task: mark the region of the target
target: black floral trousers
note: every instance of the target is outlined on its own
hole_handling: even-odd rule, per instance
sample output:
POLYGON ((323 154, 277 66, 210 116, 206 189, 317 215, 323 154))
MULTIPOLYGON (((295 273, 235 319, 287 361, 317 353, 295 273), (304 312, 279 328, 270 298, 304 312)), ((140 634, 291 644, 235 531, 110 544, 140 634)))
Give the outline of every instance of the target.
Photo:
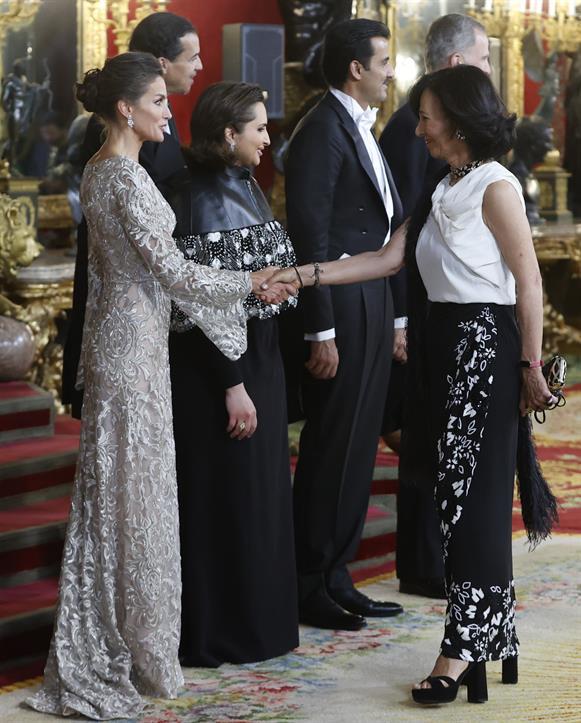
POLYGON ((444 636, 441 648, 443 656, 470 661, 496 660, 517 654, 518 644, 515 629, 515 598, 512 568, 512 501, 515 475, 520 379, 519 367, 520 341, 513 308, 491 304, 449 304, 430 305, 428 329, 428 356, 431 433, 438 452, 435 499, 439 515, 448 599, 444 636))

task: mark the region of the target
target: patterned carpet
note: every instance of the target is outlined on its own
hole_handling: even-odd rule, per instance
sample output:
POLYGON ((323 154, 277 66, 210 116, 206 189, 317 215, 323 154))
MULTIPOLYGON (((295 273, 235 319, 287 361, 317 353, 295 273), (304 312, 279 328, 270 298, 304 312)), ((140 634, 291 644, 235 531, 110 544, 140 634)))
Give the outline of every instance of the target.
POLYGON ((578 383, 567 390, 567 403, 564 407, 548 412, 545 424, 541 425, 535 423, 535 436, 544 473, 560 503, 558 532, 581 532, 581 383, 578 383))
MULTIPOLYGON (((518 602, 517 627, 521 643, 519 686, 501 686, 499 664, 489 664, 489 703, 479 706, 466 704, 464 689, 455 704, 423 710, 411 703, 409 685, 429 672, 442 632, 443 604, 416 597, 399 595, 394 578, 373 582, 365 591, 375 598, 401 601, 406 614, 392 620, 372 620, 366 630, 356 633, 322 631, 306 628, 301 630, 301 646, 287 656, 255 665, 224 666, 218 670, 186 670, 186 686, 177 701, 153 701, 139 723, 243 723, 257 721, 302 721, 310 723, 371 723, 385 721, 581 721, 581 498, 581 384, 569 391, 567 406, 550 414, 546 424, 535 430, 545 472, 561 502, 561 532, 530 554, 522 534, 514 535, 515 572, 518 602)), ((24 709, 19 704, 36 684, 32 683, 25 689, 7 690, 0 697, 0 722, 5 723, 30 723, 56 720, 24 709)))
MULTIPOLYGON (((420 711, 409 699, 409 683, 428 673, 441 635, 443 603, 397 594, 394 579, 377 582, 366 589, 375 597, 399 600, 407 607, 404 615, 391 621, 373 620, 367 629, 358 633, 336 633, 305 628, 301 632, 301 646, 291 654, 259 665, 225 666, 218 670, 186 670, 187 685, 178 701, 153 701, 151 709, 139 719, 143 723, 241 723, 253 721, 305 721, 309 723, 372 723, 376 721, 579 721, 581 717, 581 689, 578 684, 581 653, 581 535, 562 534, 529 554, 522 538, 515 540, 515 567, 519 605, 517 619, 521 647, 519 686, 501 686, 498 663, 489 666, 489 703, 479 706, 466 704, 464 690, 454 705, 420 711)), ((33 688, 0 695, 0 720, 4 723, 31 723, 54 720, 19 707, 19 703, 33 688)))

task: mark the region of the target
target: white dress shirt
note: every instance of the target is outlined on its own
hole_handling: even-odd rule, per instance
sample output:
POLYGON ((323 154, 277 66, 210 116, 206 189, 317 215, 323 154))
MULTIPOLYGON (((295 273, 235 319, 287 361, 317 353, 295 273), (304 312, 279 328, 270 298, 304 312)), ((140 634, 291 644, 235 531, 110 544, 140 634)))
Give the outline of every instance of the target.
MULTIPOLYGON (((354 121, 363 141, 372 164, 379 187, 381 191, 390 223, 390 227, 382 245, 388 244, 390 238, 391 224, 394 210, 393 203, 381 151, 372 133, 372 129, 375 123, 378 109, 370 107, 366 110, 351 96, 335 88, 329 90, 345 108, 354 121)), ((304 338, 308 341, 324 341, 335 338, 335 329, 330 329, 319 332, 305 334, 304 338)), ((406 326, 406 318, 402 317, 394 320, 394 328, 402 328, 406 326)), ((343 254, 340 258, 347 258, 349 254, 343 254)))

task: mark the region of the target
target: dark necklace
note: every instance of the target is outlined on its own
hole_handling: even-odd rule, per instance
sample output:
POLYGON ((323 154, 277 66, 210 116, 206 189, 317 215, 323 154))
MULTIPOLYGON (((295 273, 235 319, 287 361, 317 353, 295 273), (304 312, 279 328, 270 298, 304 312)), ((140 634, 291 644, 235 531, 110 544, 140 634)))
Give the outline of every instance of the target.
POLYGON ((450 176, 452 180, 456 181, 467 175, 469 173, 476 168, 482 165, 486 160, 476 160, 463 165, 459 167, 450 167, 450 176))

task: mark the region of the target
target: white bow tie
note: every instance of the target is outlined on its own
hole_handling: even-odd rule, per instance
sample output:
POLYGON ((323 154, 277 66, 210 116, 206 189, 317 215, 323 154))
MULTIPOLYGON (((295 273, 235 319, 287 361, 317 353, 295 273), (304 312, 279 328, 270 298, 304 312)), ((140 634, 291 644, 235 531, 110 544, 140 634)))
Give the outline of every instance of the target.
POLYGON ((357 125, 360 129, 364 129, 370 131, 375 124, 377 115, 379 109, 376 107, 374 108, 370 107, 362 113, 357 120, 357 125))

